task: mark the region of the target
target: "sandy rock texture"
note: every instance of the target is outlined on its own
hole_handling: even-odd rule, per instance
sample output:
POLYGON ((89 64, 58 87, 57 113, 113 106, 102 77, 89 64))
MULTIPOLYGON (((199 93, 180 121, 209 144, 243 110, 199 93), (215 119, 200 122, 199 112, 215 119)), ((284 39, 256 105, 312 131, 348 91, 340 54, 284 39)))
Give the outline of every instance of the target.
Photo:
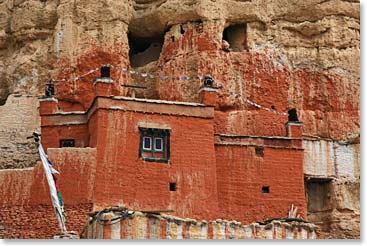
MULTIPOLYGON (((211 74, 217 83, 222 85, 217 106, 215 131, 221 133, 251 135, 285 135, 284 124, 288 117, 257 109, 243 102, 242 98, 247 98, 267 108, 273 107, 280 112, 286 112, 291 107, 297 107, 305 136, 345 142, 352 136, 359 135, 360 129, 360 89, 360 3, 355 0, 132 0, 0 0, 0 120, 0 148, 1 155, 7 156, 0 164, 0 168, 19 168, 33 165, 37 158, 33 149, 25 154, 24 148, 30 144, 26 139, 39 125, 36 98, 43 94, 45 83, 51 79, 68 79, 56 84, 57 97, 63 101, 62 110, 85 110, 92 101, 92 81, 99 73, 93 73, 77 80, 73 78, 107 63, 122 67, 134 66, 139 72, 148 72, 160 75, 211 74), (17 109, 21 104, 21 112, 26 112, 27 117, 9 117, 10 108, 17 109), (238 97, 228 94, 228 90, 234 92, 238 97), (235 27, 226 33, 226 28, 235 27)), ((118 82, 147 86, 148 90, 135 92, 138 97, 144 97, 183 101, 198 101, 197 92, 202 82, 198 80, 183 81, 175 80, 164 81, 138 78, 115 69, 111 74, 118 82)), ((326 216, 324 230, 328 230, 326 237, 359 237, 359 205, 349 209, 342 201, 335 214, 329 209, 326 216), (354 222, 352 228, 346 224, 349 220, 354 222)), ((359 180, 340 181, 342 177, 337 177, 333 184, 337 192, 329 191, 335 199, 343 199, 359 192, 359 180)), ((129 95, 130 91, 121 88, 121 92, 129 95)), ((359 200, 354 196, 354 202, 359 204, 359 200)), ((310 218, 318 218, 311 213, 310 218)))

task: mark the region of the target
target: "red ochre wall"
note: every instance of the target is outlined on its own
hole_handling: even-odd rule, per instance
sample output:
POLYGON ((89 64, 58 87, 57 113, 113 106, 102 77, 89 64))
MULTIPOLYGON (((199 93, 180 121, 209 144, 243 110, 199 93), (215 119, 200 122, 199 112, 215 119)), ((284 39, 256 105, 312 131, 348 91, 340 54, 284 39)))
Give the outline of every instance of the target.
MULTIPOLYGON (((60 231, 59 229, 55 213, 51 205, 51 200, 47 183, 41 162, 33 168, 26 169, 4 170, 0 171, 0 238, 51 238, 60 231)), ((59 186, 62 193, 65 204, 65 211, 67 215, 67 220, 66 225, 68 230, 82 232, 83 226, 88 219, 88 217, 86 213, 93 210, 92 204, 93 198, 92 189, 94 180, 96 151, 92 148, 75 149, 48 149, 47 153, 49 157, 61 174, 59 180, 59 186)))
MULTIPOLYGON (((294 140, 280 138, 276 139, 268 138, 263 140, 264 150, 264 157, 256 157, 253 145, 221 145, 215 141, 213 108, 198 106, 184 106, 160 101, 150 102, 139 99, 123 99, 100 97, 86 115, 57 115, 53 118, 43 119, 42 132, 42 141, 46 147, 57 147, 60 138, 88 138, 90 148, 47 148, 47 154, 62 174, 59 183, 65 202, 65 208, 69 212, 67 229, 80 232, 87 218, 85 212, 122 204, 132 210, 174 210, 172 215, 197 219, 211 220, 221 218, 249 223, 275 217, 286 217, 292 204, 297 206, 302 216, 306 218, 306 205, 303 182, 303 151, 294 140), (144 161, 139 158, 140 126, 154 125, 170 129, 170 163, 144 161), (78 117, 80 125, 52 126, 52 122, 59 124, 65 124, 78 117), (270 193, 264 195, 261 190, 262 186, 270 186, 270 193), (176 182, 176 191, 169 191, 169 182, 176 182), (87 114, 89 118, 88 124, 83 123, 87 114)), ((7 238, 13 237, 22 238, 49 238, 58 232, 56 217, 50 206, 49 193, 42 168, 39 163, 34 169, 0 171, 0 194, 2 198, 0 202, 0 236, 7 238)))
POLYGON ((219 207, 225 219, 235 219, 245 223, 250 223, 272 218, 287 217, 290 208, 293 203, 298 209, 303 218, 306 219, 306 203, 304 191, 303 170, 303 151, 295 149, 284 149, 269 147, 264 147, 264 157, 255 156, 255 146, 250 146, 216 145, 217 171, 217 175, 219 202, 219 207), (262 186, 269 186, 270 193, 262 193, 262 186))
POLYGON ((89 137, 88 126, 84 124, 75 125, 53 126, 42 126, 42 136, 53 136, 49 137, 42 138, 42 143, 45 149, 50 148, 60 148, 60 139, 75 139, 75 147, 85 147, 89 146, 89 137))
POLYGON ((210 219, 218 217, 218 209, 215 160, 213 123, 212 118, 205 118, 158 114, 146 114, 137 112, 117 110, 99 110, 94 118, 98 120, 97 169, 95 187, 95 198, 96 206, 101 208, 118 204, 122 204, 134 210, 160 210, 173 209, 175 215, 179 216, 210 219), (170 163, 151 162, 140 160, 139 155, 139 147, 140 135, 138 125, 144 123, 153 123, 170 128, 170 163), (169 191, 169 182, 176 182, 176 191, 169 191))
MULTIPOLYGON (((52 239, 54 235, 60 232, 55 213, 51 205, 39 204, 41 205, 29 205, 21 206, 15 205, 11 206, 5 205, 0 206, 0 238, 7 239, 52 239)), ((65 211, 67 215, 67 220, 66 224, 68 230, 76 231, 79 233, 83 231, 83 226, 88 219, 87 212, 91 211, 93 205, 89 204, 80 204, 76 205, 66 205, 65 211)))

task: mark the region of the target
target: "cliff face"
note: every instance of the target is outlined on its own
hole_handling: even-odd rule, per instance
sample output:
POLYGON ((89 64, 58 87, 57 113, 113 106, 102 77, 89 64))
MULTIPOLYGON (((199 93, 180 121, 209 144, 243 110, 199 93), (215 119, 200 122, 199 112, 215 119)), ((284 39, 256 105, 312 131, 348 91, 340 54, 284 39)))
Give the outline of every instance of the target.
MULTIPOLYGON (((0 88, 0 102, 4 104, 8 95, 14 93, 37 95, 42 92, 45 84, 50 78, 63 77, 72 78, 110 61, 123 67, 130 65, 128 31, 131 43, 149 40, 155 37, 165 38, 161 54, 156 65, 146 69, 174 75, 186 72, 209 73, 229 89, 267 107, 274 105, 277 110, 285 111, 290 103, 299 109, 307 134, 342 140, 359 130, 359 1, 351 1, 255 1, 140 1, 1 1, 0 6, 0 58, 0 73, 2 84, 0 88), (221 48, 224 28, 239 23, 244 24, 245 46, 241 52, 224 52, 221 48), (202 21, 201 26, 196 26, 198 20, 202 21), (175 37, 175 41, 171 43, 171 37, 175 37)), ((197 89, 197 85, 179 88, 174 95, 167 95, 159 83, 155 89, 161 98, 193 100, 192 92, 197 89)), ((72 90, 77 95, 69 99, 78 103, 78 89, 83 91, 83 82, 64 86, 67 94, 72 90)), ((238 109, 238 104, 229 98, 224 98, 221 107, 238 109)), ((230 119, 241 117, 241 113, 235 116, 232 112, 230 119)), ((246 107, 250 111, 255 111, 250 107, 246 107)))
MULTIPOLYGON (((56 84, 57 98, 64 100, 63 111, 86 109, 91 99, 90 91, 95 73, 76 80, 73 78, 108 63, 124 67, 134 66, 136 70, 162 75, 176 76, 196 74, 211 74, 215 81, 225 87, 220 92, 216 115, 216 133, 255 135, 285 135, 284 128, 286 117, 253 107, 241 99, 247 98, 265 107, 285 113, 291 107, 297 108, 300 120, 304 123, 304 137, 320 138, 352 145, 359 143, 359 82, 360 23, 359 1, 325 0, 277 0, 273 1, 247 0, 139 0, 132 1, 94 0, 0 0, 0 106, 0 155, 5 157, 0 160, 0 168, 20 168, 34 165, 37 156, 30 140, 25 139, 39 126, 36 97, 43 94, 45 83, 51 79, 68 79, 56 84), (242 96, 237 97, 228 93, 230 91, 242 96)), ((310 219, 323 212, 323 229, 334 228, 329 236, 346 237, 359 237, 359 206, 348 207, 347 197, 359 191, 359 174, 351 177, 335 172, 326 176, 336 178, 328 192, 339 201, 338 207, 310 209, 310 219), (344 225, 353 216, 353 226, 349 227, 344 225), (346 219, 339 223, 337 217, 346 219)), ((147 79, 127 74, 115 69, 111 75, 122 83, 145 85, 149 90, 136 92, 138 97, 144 97, 183 101, 197 101, 197 91, 201 83, 198 79, 191 81, 147 79)), ((354 161, 347 158, 340 160, 346 165, 355 166, 354 161)), ((311 145, 306 145, 308 151, 313 152, 311 145)), ((321 149, 321 155, 328 153, 326 149, 321 149)), ((324 175, 316 172, 314 176, 324 175)))

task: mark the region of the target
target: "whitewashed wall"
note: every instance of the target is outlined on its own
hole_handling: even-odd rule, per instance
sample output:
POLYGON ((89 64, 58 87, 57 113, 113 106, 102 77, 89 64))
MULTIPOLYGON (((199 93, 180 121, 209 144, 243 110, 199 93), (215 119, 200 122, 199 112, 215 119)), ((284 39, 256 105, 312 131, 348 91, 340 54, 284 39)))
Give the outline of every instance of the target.
POLYGON ((303 140, 304 156, 304 174, 325 177, 347 177, 353 180, 359 176, 359 152, 360 144, 341 144, 335 141, 319 140, 303 140))

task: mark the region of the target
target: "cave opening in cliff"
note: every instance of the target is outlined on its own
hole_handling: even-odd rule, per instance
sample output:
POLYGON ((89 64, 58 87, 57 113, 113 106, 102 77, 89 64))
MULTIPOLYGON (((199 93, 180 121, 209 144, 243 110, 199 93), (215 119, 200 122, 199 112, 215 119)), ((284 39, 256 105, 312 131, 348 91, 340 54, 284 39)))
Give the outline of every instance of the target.
POLYGON ((247 24, 234 24, 236 25, 231 25, 224 29, 222 36, 223 41, 227 42, 229 46, 229 50, 237 52, 239 51, 248 50, 247 41, 247 24))
POLYGON ((160 56, 162 49, 164 41, 164 34, 152 36, 153 37, 139 37, 132 35, 134 34, 128 33, 129 46, 130 50, 129 51, 129 55, 130 63, 132 67, 141 67, 147 64, 158 60, 160 56))

